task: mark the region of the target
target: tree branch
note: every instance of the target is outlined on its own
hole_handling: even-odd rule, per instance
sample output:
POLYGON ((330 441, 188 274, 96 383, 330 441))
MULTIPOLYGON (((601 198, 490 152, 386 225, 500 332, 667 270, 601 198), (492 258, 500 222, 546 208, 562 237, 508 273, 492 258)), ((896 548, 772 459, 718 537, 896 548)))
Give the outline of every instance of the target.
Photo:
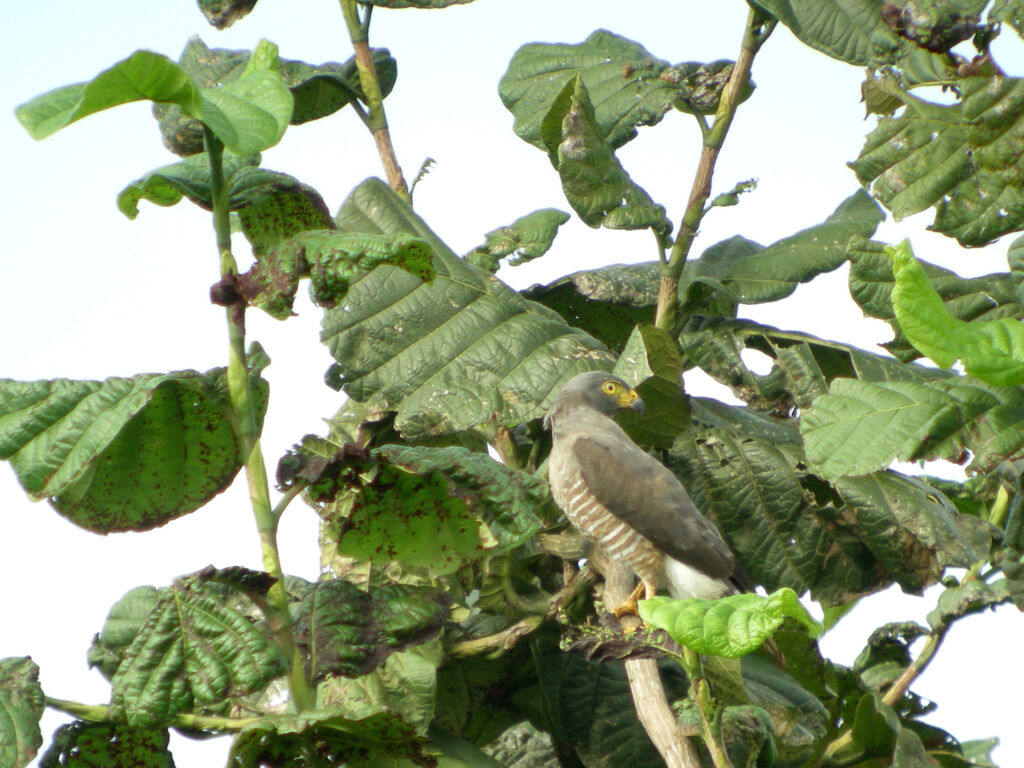
POLYGON ((378 75, 372 59, 372 52, 368 43, 369 9, 364 20, 359 19, 356 0, 340 0, 341 7, 355 55, 355 59, 362 89, 366 101, 367 111, 363 120, 372 134, 390 187, 409 203, 411 197, 393 146, 383 105, 383 95, 378 75))
MULTIPOLYGON (((696 753, 679 728, 668 702, 655 659, 631 659, 624 662, 635 707, 639 718, 645 729, 668 768, 699 768, 700 762, 696 753)), ((605 576, 604 596, 605 604, 610 606, 621 605, 631 593, 634 579, 624 566, 604 560, 601 569, 605 576)), ((623 616, 621 622, 626 629, 640 627, 640 618, 633 616, 623 616)))
POLYGON ((714 122, 710 128, 701 120, 703 148, 693 181, 687 205, 667 263, 663 264, 655 321, 657 327, 673 332, 676 321, 679 279, 705 211, 705 205, 710 195, 712 179, 717 160, 743 91, 749 81, 752 64, 755 55, 774 27, 774 20, 767 22, 759 12, 750 8, 740 53, 721 95, 714 122))

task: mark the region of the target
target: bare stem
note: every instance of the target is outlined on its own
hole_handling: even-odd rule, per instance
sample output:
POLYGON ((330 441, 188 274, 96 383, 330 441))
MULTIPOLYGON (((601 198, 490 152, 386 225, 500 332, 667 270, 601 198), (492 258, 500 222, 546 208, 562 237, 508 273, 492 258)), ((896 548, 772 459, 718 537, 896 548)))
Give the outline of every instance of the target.
MULTIPOLYGON (((655 659, 630 659, 624 662, 637 715, 668 768, 697 768, 701 765, 697 754, 678 726, 667 699, 655 659)), ((605 580, 605 604, 613 606, 622 604, 632 591, 633 578, 624 566, 608 561, 603 564, 605 580)), ((637 628, 641 622, 636 616, 623 616, 621 622, 625 628, 637 628)))
MULTIPOLYGON (((275 639, 285 658, 290 660, 289 688, 294 706, 299 712, 314 707, 314 700, 292 632, 290 615, 276 537, 278 520, 271 506, 268 477, 259 439, 259 427, 250 377, 247 369, 245 351, 245 303, 238 301, 227 307, 229 342, 228 386, 235 430, 245 468, 250 500, 260 538, 264 570, 276 580, 268 593, 268 602, 272 609, 268 617, 275 639)), ((223 281, 229 281, 237 277, 237 266, 231 250, 229 214, 229 192, 223 173, 223 144, 209 129, 204 127, 204 138, 211 174, 214 225, 223 281)))
POLYGON ((373 136, 389 185, 397 193, 407 201, 412 200, 392 143, 383 104, 383 94, 378 75, 372 59, 372 52, 368 43, 368 33, 371 5, 364 20, 359 18, 356 0, 339 0, 355 55, 356 64, 367 109, 365 115, 360 115, 373 136))
POLYGON ((750 9, 739 55, 721 95, 714 122, 710 127, 701 119, 703 149, 693 181, 687 205, 668 260, 662 268, 655 322, 658 327, 673 332, 676 321, 678 302, 678 287, 683 268, 705 212, 706 203, 710 195, 712 180, 716 163, 744 89, 749 81, 752 64, 755 55, 773 28, 773 22, 766 22, 756 10, 750 9))
MULTIPOLYGON (((237 731, 249 724, 259 719, 259 717, 235 718, 186 714, 178 714, 167 725, 182 728, 188 728, 209 731, 237 731)), ((89 722, 111 722, 109 707, 105 705, 88 705, 77 702, 49 697, 45 697, 46 705, 51 708, 71 715, 78 719, 89 722)))

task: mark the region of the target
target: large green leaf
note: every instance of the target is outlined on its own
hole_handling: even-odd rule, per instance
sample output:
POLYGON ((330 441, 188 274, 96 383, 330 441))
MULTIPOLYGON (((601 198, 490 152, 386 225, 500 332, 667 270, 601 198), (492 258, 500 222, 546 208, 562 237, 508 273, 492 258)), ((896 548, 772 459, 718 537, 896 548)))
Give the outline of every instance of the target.
POLYGON ((878 126, 868 137, 856 161, 850 164, 860 179, 899 219, 935 206, 936 214, 932 229, 957 238, 963 245, 983 245, 1024 225, 1024 177, 1013 161, 1024 125, 1024 81, 1000 76, 964 78, 960 83, 962 102, 951 106, 941 106, 906 96, 906 111, 899 117, 881 119, 878 126))
POLYGON ((524 297, 549 307, 557 312, 571 325, 589 333, 610 349, 621 350, 636 324, 653 321, 661 269, 656 262, 629 265, 617 264, 595 270, 576 272, 546 285, 536 285, 523 292, 524 297))
POLYGON ((901 328, 911 344, 943 368, 947 368, 960 358, 967 373, 996 386, 1018 385, 1024 383, 1024 325, 1016 318, 1000 318, 995 320, 966 322, 950 314, 911 251, 907 241, 886 250, 892 256, 895 284, 892 293, 894 312, 901 328))
POLYGON ((43 742, 38 723, 45 709, 44 694, 38 682, 39 667, 28 657, 13 657, 0 660, 0 767, 5 768, 23 768, 31 762, 43 742))
MULTIPOLYGON (((974 278, 963 278, 951 271, 926 262, 919 262, 927 280, 935 289, 949 314, 963 321, 988 321, 1006 317, 1019 319, 1024 317, 1024 309, 1016 290, 1016 279, 1013 274, 1001 273, 990 274, 974 278)), ((897 321, 892 302, 892 292, 895 282, 892 257, 886 253, 884 244, 855 238, 850 245, 848 256, 850 261, 849 286, 851 295, 866 314, 887 321, 893 327, 894 339, 883 346, 902 362, 908 362, 921 355, 907 340, 897 321)))
POLYGON ((235 575, 208 570, 180 579, 163 591, 126 651, 112 678, 111 716, 130 725, 149 728, 164 725, 178 713, 201 707, 218 705, 227 699, 245 695, 261 689, 284 669, 284 663, 271 639, 268 627, 255 622, 249 617, 257 609, 234 585, 235 575))
POLYGON ((679 433, 690 424, 690 409, 682 390, 682 366, 679 351, 674 340, 668 332, 648 324, 636 326, 627 342, 613 372, 637 389, 645 405, 643 413, 623 413, 620 423, 640 444, 667 449, 679 433))
POLYGON ((882 19, 882 0, 750 0, 753 4, 773 15, 789 28, 802 42, 835 58, 856 65, 865 65, 875 59, 892 54, 899 47, 899 40, 882 19))
POLYGON ((87 656, 90 667, 97 667, 108 680, 112 678, 123 658, 125 652, 142 628, 147 618, 160 599, 161 591, 152 586, 142 586, 131 590, 112 606, 100 632, 95 636, 87 656))
POLYGON ((312 679, 319 681, 330 675, 357 677, 368 673, 384 662, 390 655, 433 638, 441 631, 447 615, 447 599, 445 593, 434 588, 388 584, 367 593, 346 580, 334 579, 313 584, 303 596, 296 609, 295 630, 298 644, 306 659, 312 679))
POLYGON ((265 251, 254 266, 240 281, 246 299, 278 319, 290 317, 300 278, 310 277, 312 300, 319 306, 329 308, 336 306, 347 294, 352 282, 380 265, 392 265, 429 283, 435 276, 430 245, 421 239, 404 234, 384 235, 346 233, 325 229, 300 232, 265 251))
POLYGON ((591 227, 604 226, 615 229, 652 229, 663 242, 667 239, 672 227, 663 207, 654 203, 647 193, 633 182, 621 165, 597 120, 589 95, 580 77, 576 76, 567 83, 543 119, 543 137, 553 163, 558 171, 567 200, 583 221, 591 227))
POLYGON ((297 755, 305 755, 311 765, 356 765, 370 756, 388 756, 394 762, 395 758, 411 758, 417 766, 431 764, 429 756, 424 752, 425 743, 410 725, 394 712, 379 713, 360 719, 350 719, 336 711, 319 709, 308 713, 261 717, 243 728, 232 743, 228 764, 229 768, 259 768, 266 765, 291 765, 297 755))
POLYGON ((371 672, 356 678, 329 677, 319 688, 321 706, 353 720, 358 720, 380 713, 395 715, 414 728, 418 736, 426 735, 435 716, 436 706, 437 670, 445 657, 439 640, 432 640, 393 654, 371 672))
POLYGON ((424 447, 389 445, 372 450, 358 477, 339 475, 341 487, 349 486, 336 507, 321 510, 330 525, 340 553, 364 561, 383 563, 396 561, 402 565, 423 568, 434 574, 454 573, 464 562, 489 554, 505 553, 521 544, 541 527, 535 511, 547 498, 547 486, 533 475, 507 468, 484 453, 476 453, 460 447, 424 447))
POLYGON ((324 314, 322 338, 339 364, 328 374, 329 382, 376 409, 397 410, 396 426, 406 438, 461 431, 487 424, 515 424, 542 416, 553 395, 577 372, 610 367, 614 360, 596 339, 567 325, 555 312, 525 299, 493 276, 460 260, 383 182, 371 178, 353 191, 336 218, 340 231, 353 233, 414 235, 432 246, 437 277, 429 284, 393 268, 381 267, 353 283, 344 302, 324 314))
POLYGON ((878 383, 839 377, 832 383, 827 394, 818 397, 802 417, 801 428, 809 458, 818 472, 829 478, 864 474, 885 468, 894 460, 911 461, 940 458, 959 460, 964 447, 973 450, 979 465, 987 466, 1016 453, 1024 446, 1024 432, 1014 421, 1024 415, 1024 395, 1016 388, 994 388, 977 381, 958 378, 932 382, 891 381, 878 383))
POLYGON ((719 318, 694 319, 687 324, 680 336, 680 343, 689 364, 696 364, 718 381, 730 387, 742 399, 754 408, 779 416, 789 415, 794 407, 807 408, 818 396, 827 392, 829 383, 838 377, 854 378, 866 381, 927 381, 951 377, 947 372, 916 365, 899 363, 886 356, 871 353, 851 346, 823 340, 808 334, 779 330, 747 321, 719 318), (753 371, 742 358, 747 349, 767 355, 772 361, 772 369, 764 374, 753 371))
POLYGON ((550 248, 557 233, 558 228, 569 220, 569 215, 557 209, 547 208, 532 212, 516 220, 510 225, 488 232, 485 237, 485 242, 466 255, 466 259, 471 263, 493 273, 498 270, 500 259, 512 255, 507 264, 514 266, 522 264, 544 255, 550 248))
MULTIPOLYGON (((808 228, 763 248, 738 236, 711 246, 698 259, 687 262, 684 278, 685 282, 711 281, 723 287, 733 301, 750 304, 780 300, 793 293, 798 284, 836 268, 846 261, 848 244, 853 237, 870 237, 884 217, 882 210, 862 189, 848 198, 822 223, 808 228)), ((680 285, 680 294, 686 296, 688 286, 680 285)))
MULTIPOLYGON (((177 204, 184 196, 206 210, 212 210, 212 196, 208 155, 204 152, 189 156, 181 161, 151 171, 122 190, 117 199, 118 208, 130 219, 134 219, 139 213, 138 202, 146 200, 156 205, 167 207, 177 204)), ((226 152, 223 157, 223 169, 226 182, 230 187, 232 179, 241 168, 258 165, 260 158, 258 154, 242 157, 226 152)), ((238 208, 238 201, 234 201, 233 209, 238 208)))
MULTIPOLYGON (((331 62, 320 65, 311 65, 301 61, 279 60, 279 71, 294 100, 291 123, 300 124, 332 114, 352 102, 364 99, 355 61, 354 56, 342 64, 331 62)), ((237 80, 244 73, 252 55, 251 51, 210 48, 198 37, 192 37, 186 45, 178 62, 200 88, 212 88, 237 80)), ((154 110, 165 145, 176 154, 187 156, 202 151, 202 122, 174 103, 155 103, 154 110)), ((397 76, 396 62, 386 49, 373 49, 372 58, 385 96, 392 90, 397 76)))
POLYGON ((799 593, 809 590, 814 598, 828 605, 839 605, 897 582, 906 590, 916 592, 937 578, 940 564, 971 563, 978 555, 953 521, 956 516, 952 505, 933 488, 890 472, 843 480, 833 489, 807 469, 807 461, 797 443, 781 442, 773 436, 755 437, 744 432, 741 424, 738 432, 729 427, 687 432, 679 437, 665 460, 685 485, 699 508, 715 521, 733 551, 758 583, 771 590, 787 586, 799 593))
MULTIPOLYGON (((225 369, 219 368, 203 373, 189 371, 93 381, 58 380, 29 382, 0 380, 0 458, 9 459, 23 488, 35 500, 47 498, 60 513, 78 525, 99 533, 153 528, 192 511, 228 487, 243 462, 231 423, 225 369)), ((250 376, 256 392, 257 418, 262 422, 268 386, 255 369, 250 376)))
MULTIPOLYGON (((547 150, 540 126, 564 85, 578 75, 593 100, 596 124, 612 148, 620 147, 636 135, 636 126, 657 124, 672 106, 688 112, 714 113, 733 64, 723 61, 709 64, 689 63, 672 66, 654 57, 639 44, 600 29, 578 45, 533 43, 518 49, 498 87, 502 102, 515 116, 514 128, 517 135, 541 149, 547 150)), ((742 98, 749 96, 753 86, 748 86, 742 98)))
POLYGON ((174 762, 169 748, 169 732, 165 729, 140 728, 112 723, 75 721, 58 728, 47 751, 40 759, 39 768, 64 768, 68 766, 136 766, 140 768, 174 768, 174 762))
POLYGON ((238 78, 218 88, 200 88, 185 68, 162 55, 147 51, 139 51, 96 76, 90 81, 60 88, 42 95, 18 108, 17 117, 34 138, 42 139, 84 117, 118 105, 143 100, 176 105, 187 115, 201 121, 212 130, 228 149, 239 155, 253 154, 276 144, 283 134, 292 114, 293 99, 277 70, 277 48, 271 43, 262 41, 238 78))
POLYGON ((757 594, 738 594, 715 600, 692 599, 678 600, 666 597, 655 597, 638 602, 639 615, 648 625, 666 630, 675 641, 700 653, 736 658, 757 651, 782 624, 786 617, 792 618, 809 628, 813 637, 821 633, 821 627, 807 612, 791 589, 783 588, 765 597, 757 594))

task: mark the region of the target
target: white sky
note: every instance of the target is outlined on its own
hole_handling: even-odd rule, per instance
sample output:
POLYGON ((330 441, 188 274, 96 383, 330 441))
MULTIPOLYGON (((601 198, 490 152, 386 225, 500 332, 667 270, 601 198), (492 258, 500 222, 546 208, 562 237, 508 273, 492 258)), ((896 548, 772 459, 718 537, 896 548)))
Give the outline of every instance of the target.
MULTIPOLYGON (((320 0, 262 0, 253 14, 223 33, 212 29, 189 0, 108 0, 98 3, 54 0, 4 7, 0 103, 9 116, 0 122, 4 161, 0 323, 0 377, 83 379, 226 364, 224 312, 207 301, 218 270, 209 216, 187 202, 166 210, 144 203, 136 222, 126 220, 114 206, 117 192, 145 172, 176 160, 162 146, 147 104, 133 104, 93 116, 37 144, 10 115, 15 106, 46 90, 90 77, 141 47, 177 57, 190 35, 199 33, 210 47, 251 48, 262 36, 279 44, 281 56, 317 63, 348 58, 351 52, 337 3, 320 0)), ((541 206, 569 210, 546 156, 513 135, 511 115, 501 106, 496 85, 515 49, 531 41, 578 43, 600 27, 640 42, 655 56, 675 62, 735 58, 746 13, 744 2, 482 0, 442 11, 376 11, 370 43, 389 47, 399 62, 398 85, 386 104, 399 159, 410 181, 425 157, 438 163, 416 192, 417 211, 455 251, 465 252, 482 241, 484 233, 541 206)), ((84 653, 112 603, 137 584, 159 585, 209 564, 262 567, 242 482, 200 511, 150 533, 97 537, 67 523, 45 504, 28 503, 8 468, 0 471, 0 575, 9 586, 2 598, 0 657, 30 654, 40 665, 43 688, 51 696, 93 703, 106 702, 110 689, 97 671, 87 670, 84 653)), ((861 71, 807 50, 780 26, 754 62, 755 95, 740 109, 717 169, 714 192, 755 176, 760 186, 737 207, 710 213, 693 253, 736 233, 766 244, 824 219, 858 184, 844 163, 855 158, 871 125, 858 101, 861 71)), ((1017 695, 1024 681, 1017 657, 1024 622, 1016 611, 1007 609, 966 620, 952 630, 937 659, 913 689, 941 704, 930 720, 963 739, 1001 736, 996 759, 1005 768, 1024 764, 1017 695)), ((340 396, 320 383, 330 357, 318 341, 318 312, 303 300, 298 317, 281 324, 253 310, 248 333, 270 353, 271 407, 263 433, 271 474, 278 456, 340 406, 340 396)), ((295 175, 319 190, 333 212, 362 178, 382 174, 370 136, 348 110, 323 121, 289 129, 281 145, 264 153, 264 166, 295 175)), ((791 300, 749 310, 758 321, 872 348, 891 337, 884 323, 865 320, 847 293, 845 269, 800 288, 791 300)), ((679 221, 699 152, 699 134, 691 116, 671 115, 618 152, 627 171, 679 221)), ((580 269, 655 259, 649 234, 591 230, 573 218, 544 259, 499 273, 517 289, 580 269)), ((911 235, 917 255, 971 276, 1004 269, 1007 239, 989 248, 969 251, 925 230, 928 212, 898 225, 887 221, 877 236, 893 242, 911 235)), ((822 644, 827 655, 849 664, 872 628, 888 621, 923 618, 935 596, 920 599, 889 593, 865 602, 822 644)), ((318 573, 315 514, 297 502, 283 518, 281 544, 285 570, 311 579, 318 573)), ((227 738, 196 745, 179 738, 172 744, 179 766, 223 763, 227 738)), ((1010 73, 1024 73, 1024 57, 1007 31, 1004 65, 1010 73)), ((720 393, 695 375, 687 381, 690 393, 720 393)), ((46 715, 43 738, 68 717, 46 715)), ((247 244, 238 238, 236 253, 245 264, 247 244)))

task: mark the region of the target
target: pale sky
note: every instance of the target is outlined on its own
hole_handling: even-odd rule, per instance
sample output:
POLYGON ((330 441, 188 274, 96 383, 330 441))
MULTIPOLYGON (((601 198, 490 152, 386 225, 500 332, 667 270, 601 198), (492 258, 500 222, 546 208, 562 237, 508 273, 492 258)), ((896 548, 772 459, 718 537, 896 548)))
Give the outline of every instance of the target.
MULTIPOLYGON (((210 217, 187 201, 167 210, 144 203, 136 221, 129 221, 115 208, 116 193, 143 173, 177 159, 163 148, 147 104, 133 104, 90 117, 37 144, 13 119, 13 107, 50 88, 87 79, 141 47, 177 57, 190 36, 199 33, 210 47, 251 48, 262 36, 279 44, 281 56, 316 63, 349 58, 351 51, 337 3, 320 0, 262 0, 251 15, 223 33, 211 28, 188 0, 53 1, 5 7, 0 92, 7 117, 0 125, 4 155, 1 328, 0 377, 28 380, 58 377, 83 379, 225 365, 227 345, 223 311, 208 302, 208 288, 219 276, 210 217)), ((398 156, 410 180, 428 155, 438 163, 416 191, 416 210, 455 251, 464 253, 483 241, 483 234, 539 207, 569 209, 546 156, 512 134, 512 119, 497 97, 497 83, 517 47, 531 41, 578 43, 599 27, 641 42, 654 56, 674 62, 735 58, 746 13, 744 2, 697 3, 674 0, 482 0, 441 11, 376 11, 370 44, 389 47, 400 66, 397 87, 386 103, 398 156)), ((210 564, 261 567, 258 543, 242 482, 203 509, 151 533, 95 536, 64 522, 47 504, 27 501, 8 467, 0 473, 0 572, 5 581, 0 657, 32 654, 47 695, 90 703, 106 702, 110 687, 85 664, 85 652, 112 604, 135 585, 160 585, 210 564)), ((752 75, 759 88, 738 113, 716 172, 714 193, 756 176, 760 186, 737 207, 713 211, 706 220, 693 254, 734 233, 766 244, 823 220, 858 184, 844 163, 855 158, 872 123, 858 101, 862 71, 811 52, 780 27, 758 55, 752 75)), ((1024 680, 1016 660, 1024 622, 1014 609, 969 618, 953 629, 934 663, 913 689, 941 706, 928 720, 965 740, 997 735, 1003 740, 995 758, 1003 768, 1024 765, 1024 740, 1015 697, 1024 680)), ((249 313, 249 339, 261 341, 274 363, 265 373, 273 388, 263 447, 272 474, 277 457, 339 407, 341 396, 321 383, 330 358, 318 341, 318 311, 303 298, 296 317, 280 324, 257 311, 249 313)), ((264 166, 289 173, 317 188, 334 212, 352 187, 369 175, 383 175, 371 139, 356 117, 346 110, 322 121, 289 129, 280 145, 264 153, 264 166)), ((891 337, 887 325, 864 319, 846 291, 846 270, 838 270, 776 305, 748 308, 745 315, 788 330, 805 331, 870 349, 891 337)), ((699 152, 699 135, 692 117, 675 113, 618 152, 625 168, 678 223, 699 152)), ((518 289, 581 269, 655 259, 649 234, 589 229, 574 217, 545 258, 498 274, 518 289)), ((971 276, 1004 269, 1008 238, 986 249, 963 251, 946 238, 924 231, 930 212, 898 225, 888 220, 876 236, 893 243, 909 235, 918 256, 971 276)), ((849 665, 872 628, 888 621, 922 619, 936 599, 889 594, 867 600, 822 642, 826 655, 849 665)), ((287 511, 280 531, 284 569, 310 579, 318 574, 315 514, 298 502, 287 511)), ((179 765, 221 765, 229 740, 194 743, 179 739, 171 743, 179 765)), ((1011 75, 1024 72, 1024 56, 1008 31, 1001 62, 1011 75)), ((687 376, 688 392, 722 394, 697 376, 687 376)), ((68 717, 48 714, 42 723, 45 740, 68 717)), ((245 267, 248 245, 238 237, 235 253, 245 267)))

